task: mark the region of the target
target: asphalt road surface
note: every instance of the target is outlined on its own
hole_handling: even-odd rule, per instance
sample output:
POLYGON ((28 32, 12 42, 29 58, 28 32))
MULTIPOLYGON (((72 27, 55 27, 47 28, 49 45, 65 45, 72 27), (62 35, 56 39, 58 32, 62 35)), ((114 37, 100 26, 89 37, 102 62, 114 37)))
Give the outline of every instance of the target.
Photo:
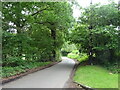
POLYGON ((51 67, 41 70, 25 76, 21 78, 11 82, 7 83, 2 86, 4 88, 64 88, 69 78, 73 68, 75 64, 75 62, 73 60, 66 57, 61 58, 63 59, 63 61, 51 67))

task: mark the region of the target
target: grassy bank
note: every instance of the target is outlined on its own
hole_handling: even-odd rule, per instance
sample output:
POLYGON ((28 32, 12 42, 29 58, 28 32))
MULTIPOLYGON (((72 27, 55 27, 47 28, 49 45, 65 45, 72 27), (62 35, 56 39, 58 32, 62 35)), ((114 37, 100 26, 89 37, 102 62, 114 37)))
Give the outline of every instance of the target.
POLYGON ((74 81, 75 81, 82 84, 86 85, 93 88, 118 88, 118 74, 113 74, 109 72, 109 71, 102 67, 98 66, 94 65, 96 66, 92 66, 88 65, 86 66, 82 66, 78 68, 76 72, 74 77, 74 81))
POLYGON ((8 66, 2 67, 2 78, 4 78, 12 76, 25 72, 29 69, 33 69, 39 67, 41 67, 52 63, 50 62, 34 62, 30 63, 26 63, 25 65, 22 65, 14 67, 8 66))

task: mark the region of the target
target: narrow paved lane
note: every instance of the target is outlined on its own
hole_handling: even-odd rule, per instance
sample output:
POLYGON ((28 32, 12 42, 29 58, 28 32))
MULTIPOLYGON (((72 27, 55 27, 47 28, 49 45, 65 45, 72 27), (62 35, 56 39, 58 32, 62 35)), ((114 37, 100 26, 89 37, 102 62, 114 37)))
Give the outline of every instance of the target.
POLYGON ((3 84, 3 88, 63 88, 69 78, 70 75, 75 64, 75 62, 71 59, 69 59, 65 57, 63 57, 63 61, 49 68, 44 69, 34 73, 28 75, 14 81, 8 83, 4 85, 3 84))

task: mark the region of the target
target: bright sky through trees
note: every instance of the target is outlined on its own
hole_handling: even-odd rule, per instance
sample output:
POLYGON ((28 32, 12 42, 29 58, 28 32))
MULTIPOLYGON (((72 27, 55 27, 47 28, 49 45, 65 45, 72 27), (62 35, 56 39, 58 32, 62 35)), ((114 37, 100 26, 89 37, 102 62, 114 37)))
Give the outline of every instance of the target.
MULTIPOLYGON (((89 6, 91 1, 92 1, 93 4, 98 3, 104 4, 108 4, 109 2, 110 1, 115 1, 113 2, 118 3, 118 0, 78 0, 76 1, 78 2, 80 6, 85 7, 89 6)), ((80 16, 80 10, 76 7, 74 7, 73 15, 76 19, 77 18, 80 16)))

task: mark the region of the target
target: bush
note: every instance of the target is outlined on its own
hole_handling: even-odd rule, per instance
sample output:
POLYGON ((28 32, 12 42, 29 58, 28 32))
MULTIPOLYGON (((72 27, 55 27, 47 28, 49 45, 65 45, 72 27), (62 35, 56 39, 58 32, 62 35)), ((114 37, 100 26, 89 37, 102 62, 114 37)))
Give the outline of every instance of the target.
POLYGON ((80 62, 88 60, 88 55, 84 53, 79 53, 79 51, 77 50, 75 50, 73 51, 67 55, 67 57, 78 60, 80 62))
POLYGON ((47 65, 48 64, 50 64, 50 62, 34 62, 30 63, 31 62, 27 63, 27 64, 14 67, 8 66, 2 67, 2 76, 3 78, 12 76, 25 72, 29 69, 35 68, 47 65))
POLYGON ((86 54, 81 53, 78 59, 79 62, 80 60, 80 62, 88 60, 88 55, 86 54))
POLYGON ((5 60, 3 60, 3 65, 8 66, 16 66, 23 65, 27 62, 19 57, 9 57, 5 60))
POLYGON ((22 72, 25 72, 25 69, 22 68, 17 66, 18 67, 3 67, 2 70, 2 77, 7 77, 12 76, 18 74, 22 72))
POLYGON ((60 52, 62 53, 62 56, 67 56, 69 52, 70 53, 71 52, 64 51, 60 52))
POLYGON ((120 69, 118 65, 118 63, 112 63, 114 64, 109 63, 103 66, 106 68, 108 68, 106 69, 113 73, 120 73, 120 69))

